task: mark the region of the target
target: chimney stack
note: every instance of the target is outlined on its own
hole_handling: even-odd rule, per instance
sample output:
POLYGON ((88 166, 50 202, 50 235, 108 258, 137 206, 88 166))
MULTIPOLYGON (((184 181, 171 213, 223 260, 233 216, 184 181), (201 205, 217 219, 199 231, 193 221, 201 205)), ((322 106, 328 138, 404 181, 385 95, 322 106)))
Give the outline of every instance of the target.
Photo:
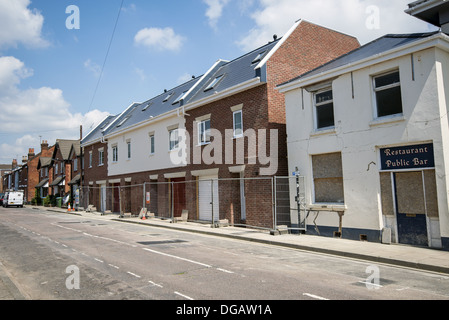
POLYGON ((28 161, 28 156, 22 156, 22 164, 26 164, 28 161))
POLYGON ((34 148, 30 148, 28 154, 28 158, 29 160, 33 158, 34 156, 35 158, 35 153, 34 148))
POLYGON ((46 151, 50 148, 48 146, 48 142, 47 140, 43 140, 41 143, 41 151, 44 152, 42 151, 46 151))
POLYGON ((13 170, 18 167, 18 164, 17 159, 13 159, 12 164, 12 168, 13 170))

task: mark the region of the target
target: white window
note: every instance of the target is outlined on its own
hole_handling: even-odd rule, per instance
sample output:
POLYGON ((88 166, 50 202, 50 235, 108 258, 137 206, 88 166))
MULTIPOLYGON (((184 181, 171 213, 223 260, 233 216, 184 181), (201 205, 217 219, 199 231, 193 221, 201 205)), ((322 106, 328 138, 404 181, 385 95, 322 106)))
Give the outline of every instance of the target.
POLYGON ((151 155, 155 154, 155 136, 154 134, 150 134, 149 138, 150 140, 150 153, 151 155))
POLYGON ((127 141, 127 158, 130 159, 131 159, 131 141, 127 141))
POLYGON ((314 95, 315 109, 315 122, 316 129, 321 129, 335 126, 334 111, 333 94, 332 89, 327 89, 322 91, 318 92, 314 95))
POLYGON ((234 137, 239 137, 243 136, 243 121, 242 110, 238 110, 233 113, 233 123, 234 137))
POLYGON ((99 152, 99 166, 105 165, 104 164, 104 149, 100 149, 99 152))
POLYGON ((58 174, 58 163, 56 163, 55 166, 55 174, 58 174))
POLYGON ((403 113, 401 92, 400 77, 399 70, 394 72, 378 76, 373 78, 377 113, 377 117, 381 117, 403 113))
POLYGON ((179 132, 177 128, 176 129, 170 130, 169 133, 169 151, 177 149, 179 146, 179 132))
POLYGON ((74 159, 74 163, 73 161, 74 165, 73 163, 74 168, 73 169, 74 171, 78 171, 78 159, 74 159))
POLYGON ((200 145, 207 144, 211 142, 210 123, 210 119, 208 119, 198 123, 198 133, 199 135, 198 140, 198 144, 200 145))
POLYGON ((115 145, 116 146, 112 146, 112 161, 114 162, 118 162, 118 147, 115 145))
POLYGON ((93 158, 92 155, 92 151, 90 151, 89 154, 89 168, 92 168, 92 162, 93 158))

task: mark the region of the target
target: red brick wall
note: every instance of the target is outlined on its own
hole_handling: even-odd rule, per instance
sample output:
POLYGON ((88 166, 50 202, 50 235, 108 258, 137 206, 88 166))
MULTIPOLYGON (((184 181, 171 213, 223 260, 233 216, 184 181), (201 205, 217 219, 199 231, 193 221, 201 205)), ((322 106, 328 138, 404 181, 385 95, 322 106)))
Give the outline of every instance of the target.
POLYGON ((51 148, 46 147, 42 148, 42 149, 41 153, 40 153, 34 157, 28 160, 28 199, 26 200, 31 201, 33 197, 34 199, 35 193, 35 187, 40 181, 40 173, 37 169, 40 157, 52 157, 54 150, 55 146, 49 147, 51 148))
POLYGON ((361 46, 356 38, 341 33, 303 20, 290 36, 270 59, 267 64, 268 76, 269 108, 269 116, 270 122, 285 123, 285 104, 284 95, 274 89, 276 86, 303 74, 361 46))

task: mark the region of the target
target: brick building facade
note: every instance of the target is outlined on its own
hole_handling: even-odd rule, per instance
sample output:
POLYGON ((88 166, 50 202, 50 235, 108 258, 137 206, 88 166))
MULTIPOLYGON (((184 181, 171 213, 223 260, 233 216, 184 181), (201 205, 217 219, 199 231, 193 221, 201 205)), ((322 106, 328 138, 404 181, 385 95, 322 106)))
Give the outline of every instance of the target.
POLYGON ((84 159, 88 164, 90 152, 95 162, 100 148, 104 148, 105 166, 85 170, 84 186, 98 187, 92 196, 89 191, 89 204, 116 212, 131 212, 135 214, 145 205, 142 198, 142 189, 135 193, 132 187, 152 182, 145 188, 150 192, 152 201, 147 209, 162 215, 179 216, 183 208, 189 211, 189 218, 196 220, 212 219, 204 212, 209 210, 211 202, 215 202, 215 218, 226 219, 235 224, 243 222, 256 226, 272 226, 272 215, 266 209, 271 207, 271 180, 241 183, 245 179, 288 175, 284 96, 274 89, 276 85, 323 64, 360 46, 358 41, 353 37, 301 20, 296 23, 283 38, 275 38, 266 45, 231 61, 220 60, 203 76, 162 94, 163 101, 157 97, 144 104, 134 104, 101 130, 99 136, 94 139, 83 139, 84 159), (147 149, 156 142, 156 154, 165 153, 164 157, 156 163, 147 149), (216 184, 217 198, 207 199, 202 193, 208 190, 210 184, 216 184), (180 164, 173 167, 173 161, 165 154, 168 148, 170 158, 177 152, 183 154, 180 164), (109 188, 101 205, 99 200, 102 196, 101 188, 109 188), (176 146, 183 140, 187 143, 170 151, 173 142, 176 146), (180 140, 172 141, 172 135, 180 140), (141 120, 133 122, 133 117, 141 120), (158 112, 162 107, 165 113, 158 112), (232 148, 231 153, 225 147, 232 148), (213 182, 209 179, 220 179, 213 182), (143 120, 143 115, 149 118, 143 120))

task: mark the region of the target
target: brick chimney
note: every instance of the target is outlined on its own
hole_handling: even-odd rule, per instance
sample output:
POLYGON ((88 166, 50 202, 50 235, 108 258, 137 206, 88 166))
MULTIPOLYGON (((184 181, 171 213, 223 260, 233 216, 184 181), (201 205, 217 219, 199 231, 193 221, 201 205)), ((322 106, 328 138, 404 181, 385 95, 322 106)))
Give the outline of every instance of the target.
POLYGON ((22 156, 22 164, 26 164, 28 161, 28 156, 22 156))
POLYGON ((47 140, 43 140, 41 143, 41 152, 46 151, 50 150, 49 149, 48 142, 47 140))
POLYGON ((28 154, 28 160, 29 160, 35 157, 35 153, 34 148, 30 148, 28 154))
POLYGON ((12 164, 12 169, 13 169, 17 168, 18 164, 17 159, 13 159, 12 164))

